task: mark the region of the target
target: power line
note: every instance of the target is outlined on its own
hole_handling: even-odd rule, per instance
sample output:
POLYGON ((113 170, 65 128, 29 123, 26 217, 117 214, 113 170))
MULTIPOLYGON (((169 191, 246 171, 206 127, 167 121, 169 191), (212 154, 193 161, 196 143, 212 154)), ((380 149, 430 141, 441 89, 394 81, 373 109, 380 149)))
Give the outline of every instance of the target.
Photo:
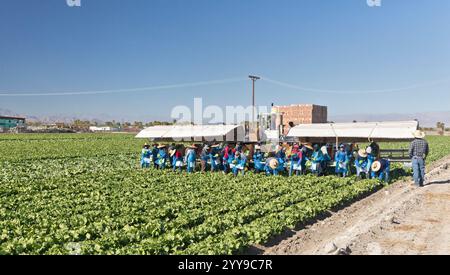
POLYGON ((140 92, 162 90, 181 88, 197 87, 238 82, 242 82, 248 80, 245 78, 233 78, 229 79, 217 80, 186 83, 169 85, 153 86, 147 87, 126 89, 108 90, 86 91, 55 92, 44 92, 40 91, 30 92, 0 92, 0 97, 24 97, 47 96, 66 96, 89 95, 95 95, 110 94, 125 93, 140 92))
POLYGON ((350 94, 368 94, 387 93, 400 92, 414 89, 422 87, 427 87, 449 82, 450 82, 450 79, 443 79, 425 83, 416 84, 404 87, 388 89, 368 90, 332 90, 322 89, 303 87, 296 85, 272 79, 265 77, 260 78, 264 81, 281 86, 288 88, 297 90, 305 92, 317 93, 334 94, 343 94, 341 95, 350 94))

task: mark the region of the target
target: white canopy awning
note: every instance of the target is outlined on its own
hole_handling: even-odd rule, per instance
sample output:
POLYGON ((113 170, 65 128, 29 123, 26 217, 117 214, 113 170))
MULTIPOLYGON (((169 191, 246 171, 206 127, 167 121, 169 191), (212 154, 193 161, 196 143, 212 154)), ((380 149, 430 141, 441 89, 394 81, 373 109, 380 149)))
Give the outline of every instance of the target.
POLYGON ((141 131, 135 138, 162 139, 189 139, 212 138, 219 138, 230 135, 230 134, 234 134, 234 130, 240 127, 243 134, 243 127, 238 125, 175 125, 171 126, 159 126, 149 127, 141 131))
POLYGON ((337 123, 315 124, 307 124, 299 125, 291 129, 286 137, 304 139, 313 138, 329 138, 352 139, 393 140, 409 140, 413 139, 413 132, 418 129, 418 121, 403 121, 401 122, 376 122, 354 123, 337 123))

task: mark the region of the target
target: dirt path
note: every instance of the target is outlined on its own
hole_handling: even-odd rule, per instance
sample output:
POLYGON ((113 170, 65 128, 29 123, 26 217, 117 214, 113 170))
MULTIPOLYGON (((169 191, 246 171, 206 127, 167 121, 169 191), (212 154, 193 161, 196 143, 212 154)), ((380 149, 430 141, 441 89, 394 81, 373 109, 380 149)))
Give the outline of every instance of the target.
POLYGON ((269 254, 450 254, 450 156, 430 167, 427 177, 427 185, 422 188, 415 188, 410 181, 398 182, 336 213, 325 219, 298 231, 292 233, 291 236, 275 244, 257 247, 258 253, 269 254))

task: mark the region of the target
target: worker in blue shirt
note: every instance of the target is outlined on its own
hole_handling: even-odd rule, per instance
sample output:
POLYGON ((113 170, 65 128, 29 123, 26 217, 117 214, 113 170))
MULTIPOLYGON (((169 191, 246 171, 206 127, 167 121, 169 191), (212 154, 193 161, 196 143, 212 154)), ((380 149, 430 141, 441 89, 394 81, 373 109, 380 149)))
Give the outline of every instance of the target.
POLYGON ((264 167, 267 176, 274 175, 279 175, 279 164, 277 158, 273 158, 273 157, 267 159, 265 165, 265 169, 264 167))
POLYGON ((247 159, 246 156, 238 151, 236 151, 235 156, 233 162, 234 166, 233 168, 233 172, 234 176, 237 176, 240 171, 243 175, 245 175, 245 171, 246 163, 247 159))
POLYGON ((321 169, 322 175, 326 174, 328 167, 329 163, 331 160, 331 158, 328 153, 328 147, 326 146, 322 146, 321 149, 323 155, 322 158, 323 158, 321 164, 321 169))
POLYGON ((158 156, 157 154, 158 159, 157 162, 158 168, 162 170, 166 168, 166 164, 168 157, 168 155, 166 151, 166 147, 165 145, 161 145, 159 146, 158 147, 158 156))
POLYGON ((260 145, 256 145, 255 148, 255 152, 253 156, 254 165, 254 169, 255 173, 259 173, 264 171, 265 164, 264 159, 264 155, 261 151, 261 147, 260 145))
POLYGON ((293 176, 294 172, 297 176, 301 173, 301 166, 302 152, 298 144, 294 144, 294 145, 289 158, 290 159, 290 163, 289 176, 293 176))
POLYGON ((370 178, 370 174, 371 166, 374 160, 373 156, 371 154, 370 155, 371 151, 369 146, 366 150, 362 149, 359 150, 358 153, 355 158, 355 166, 357 174, 357 177, 360 178, 362 177, 362 174, 364 174, 366 178, 370 178))
POLYGON ((314 148, 314 152, 312 154, 310 159, 311 163, 311 172, 315 175, 316 175, 320 176, 322 173, 322 168, 321 166, 324 159, 323 156, 323 152, 320 150, 319 145, 315 144, 313 148, 314 148))
POLYGON ((222 150, 220 147, 221 146, 217 144, 212 146, 211 147, 210 158, 211 168, 211 172, 216 172, 220 170, 221 166, 221 159, 220 154, 222 150))
POLYGON ((371 167, 371 174, 372 178, 389 183, 390 179, 390 161, 386 159, 380 159, 380 160, 373 162, 372 166, 371 167))
POLYGON ((339 151, 336 152, 335 157, 335 164, 336 166, 335 171, 338 176, 346 177, 348 174, 348 167, 349 159, 348 154, 346 151, 345 145, 343 144, 342 143, 339 147, 339 151))
POLYGON ((192 173, 195 172, 196 160, 196 149, 197 149, 195 145, 192 145, 187 148, 185 157, 185 161, 187 165, 187 171, 188 173, 192 173))
POLYGON ((276 150, 275 157, 277 159, 278 163, 278 169, 277 167, 278 172, 282 172, 285 171, 286 157, 286 153, 285 148, 280 145, 278 145, 276 150))
POLYGON ((159 151, 157 147, 158 146, 157 144, 153 144, 152 151, 152 156, 153 166, 156 170, 158 167, 158 163, 157 165, 158 157, 158 151, 159 151))
POLYGON ((149 168, 150 166, 151 161, 151 157, 152 153, 150 149, 150 146, 146 143, 143 147, 143 148, 141 152, 141 168, 149 168))

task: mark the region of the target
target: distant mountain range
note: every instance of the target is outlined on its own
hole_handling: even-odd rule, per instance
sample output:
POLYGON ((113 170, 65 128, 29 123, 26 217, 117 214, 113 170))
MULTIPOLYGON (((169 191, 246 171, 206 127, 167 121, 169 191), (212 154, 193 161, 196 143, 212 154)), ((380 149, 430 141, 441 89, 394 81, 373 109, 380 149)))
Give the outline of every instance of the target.
MULTIPOLYGON (((339 122, 349 122, 356 121, 360 122, 379 121, 401 121, 418 119, 422 127, 435 127, 437 122, 442 122, 446 124, 446 126, 450 126, 450 111, 445 111, 441 112, 432 112, 408 114, 397 114, 393 113, 389 114, 360 114, 338 115, 331 115, 329 118, 330 121, 339 122)), ((35 122, 37 121, 47 123, 52 123, 59 122, 70 123, 77 119, 84 120, 89 120, 100 124, 109 121, 113 121, 122 122, 127 121, 132 122, 137 121, 148 122, 152 120, 170 121, 170 119, 143 117, 129 117, 125 118, 121 117, 116 117, 107 114, 93 115, 62 115, 38 116, 19 114, 9 110, 0 108, 0 115, 9 116, 21 116, 26 117, 28 121, 35 122)))

